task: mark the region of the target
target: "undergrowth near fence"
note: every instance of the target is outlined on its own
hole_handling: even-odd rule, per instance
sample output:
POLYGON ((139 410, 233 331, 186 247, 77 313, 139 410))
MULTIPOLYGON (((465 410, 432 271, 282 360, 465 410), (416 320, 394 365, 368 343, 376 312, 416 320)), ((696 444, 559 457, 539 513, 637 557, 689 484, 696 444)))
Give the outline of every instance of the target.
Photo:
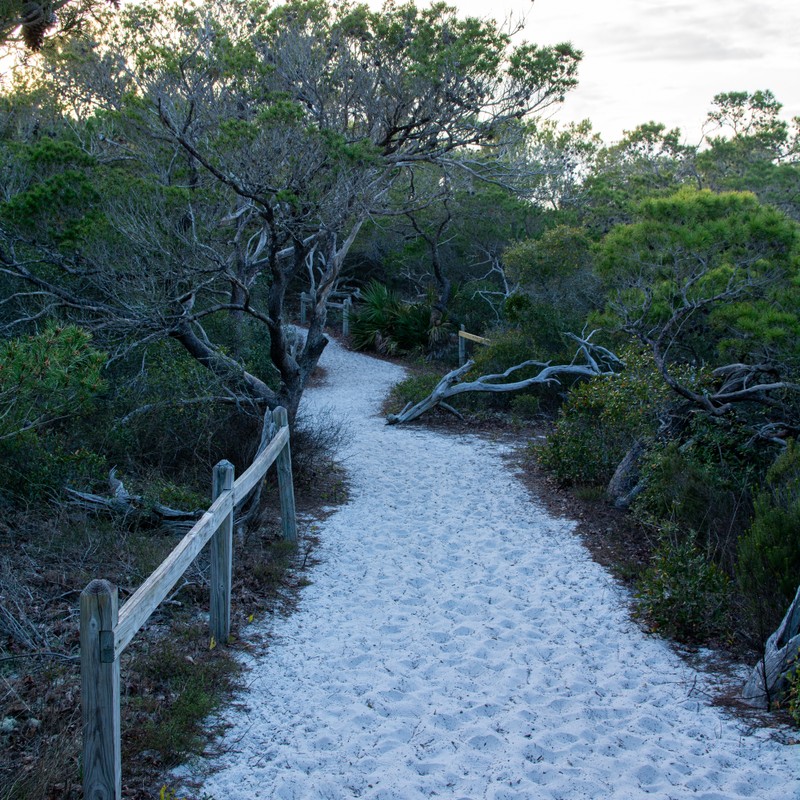
MULTIPOLYGON (((28 511, 5 515, 0 524, 0 800, 77 800, 81 795, 81 723, 77 609, 81 588, 100 575, 119 585, 122 604, 180 539, 124 518, 91 518, 63 506, 57 514, 28 511)), ((253 625, 267 614, 288 613, 295 603, 298 589, 309 581, 302 569, 313 562, 313 528, 293 547, 281 539, 275 476, 270 472, 259 517, 234 537, 234 573, 231 647, 211 647, 206 616, 208 605, 208 551, 194 563, 170 597, 121 656, 122 695, 123 797, 127 800, 155 800, 165 783, 164 772, 190 754, 204 751, 216 733, 212 714, 243 679, 235 653, 251 645, 253 625)), ((324 432, 316 436, 314 419, 307 426, 302 441, 292 445, 305 467, 295 481, 299 513, 310 518, 323 513, 319 505, 331 506, 346 499, 347 487, 342 472, 332 460, 341 426, 330 420, 324 432)), ((172 486, 172 493, 193 495, 194 489, 172 486)))

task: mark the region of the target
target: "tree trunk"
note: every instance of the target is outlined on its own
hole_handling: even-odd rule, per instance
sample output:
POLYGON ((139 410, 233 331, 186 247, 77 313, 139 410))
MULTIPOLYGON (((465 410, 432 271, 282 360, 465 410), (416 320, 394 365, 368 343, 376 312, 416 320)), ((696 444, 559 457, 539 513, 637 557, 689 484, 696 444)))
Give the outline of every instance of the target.
POLYGON ((767 641, 763 657, 756 665, 742 691, 742 699, 750 705, 761 708, 769 708, 781 700, 787 691, 790 674, 800 668, 800 586, 781 624, 767 641))
POLYGON ((260 379, 248 372, 235 361, 212 347, 197 335, 189 323, 185 322, 177 326, 170 335, 183 346, 192 357, 223 381, 226 386, 244 399, 259 407, 263 414, 263 406, 274 408, 281 403, 278 395, 260 379))
POLYGON ((607 495, 614 507, 623 509, 627 508, 642 488, 640 481, 640 466, 641 458, 645 450, 644 442, 637 440, 617 467, 607 487, 607 495))

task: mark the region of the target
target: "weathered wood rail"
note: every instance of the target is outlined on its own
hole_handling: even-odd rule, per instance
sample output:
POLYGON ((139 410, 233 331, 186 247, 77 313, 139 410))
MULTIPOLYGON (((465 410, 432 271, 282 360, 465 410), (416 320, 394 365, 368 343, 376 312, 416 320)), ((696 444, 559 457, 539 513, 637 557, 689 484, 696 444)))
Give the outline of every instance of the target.
POLYGON ((459 360, 459 366, 463 366, 466 362, 466 341, 469 341, 486 345, 490 344, 490 340, 486 338, 465 331, 463 323, 460 327, 458 336, 459 360))
MULTIPOLYGON (((348 294, 343 296, 342 302, 338 302, 328 301, 325 307, 338 309, 342 311, 342 336, 349 336, 349 323, 353 305, 352 296, 348 294)), ((300 325, 307 325, 308 311, 313 302, 313 297, 304 291, 300 297, 300 325)))
POLYGON ((211 566, 210 630, 215 643, 224 644, 229 640, 232 566, 232 536, 235 509, 241 506, 261 481, 272 464, 277 464, 283 538, 290 541, 296 541, 296 520, 287 411, 277 407, 263 422, 275 432, 245 472, 234 482, 234 467, 225 460, 214 466, 211 506, 162 563, 119 610, 117 588, 105 580, 94 580, 83 590, 80 600, 80 635, 83 737, 83 787, 85 800, 121 800, 120 692, 120 655, 181 577, 206 544, 210 542, 211 566))

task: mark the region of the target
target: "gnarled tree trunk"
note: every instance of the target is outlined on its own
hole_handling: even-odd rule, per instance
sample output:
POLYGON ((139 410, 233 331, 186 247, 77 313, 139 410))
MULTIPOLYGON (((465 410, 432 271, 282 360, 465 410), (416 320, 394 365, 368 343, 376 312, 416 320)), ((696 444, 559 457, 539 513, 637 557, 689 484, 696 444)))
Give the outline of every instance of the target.
POLYGON ((750 705, 761 708, 769 708, 782 699, 786 691, 790 674, 794 671, 800 669, 800 586, 781 624, 767 641, 763 657, 756 665, 742 691, 742 699, 750 705))

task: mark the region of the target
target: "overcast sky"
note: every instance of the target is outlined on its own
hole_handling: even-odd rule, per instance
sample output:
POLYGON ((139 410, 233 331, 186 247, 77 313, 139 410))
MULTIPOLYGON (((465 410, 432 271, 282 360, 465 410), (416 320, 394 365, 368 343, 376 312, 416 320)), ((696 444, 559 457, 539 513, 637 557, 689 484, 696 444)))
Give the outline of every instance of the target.
POLYGON ((466 14, 503 20, 508 14, 527 17, 524 38, 540 45, 568 41, 585 53, 579 75, 579 88, 569 96, 557 119, 576 120, 588 117, 607 142, 618 139, 623 131, 650 120, 681 128, 686 142, 699 143, 702 126, 714 96, 720 92, 771 89, 783 106, 787 118, 800 115, 800 4, 795 0, 704 0, 692 3, 679 0, 484 0, 448 0, 466 14))
MULTIPOLYGON (((651 120, 682 129, 684 142, 699 144, 703 124, 714 96, 720 92, 771 89, 783 106, 786 118, 800 116, 800 2, 796 0, 698 0, 694 2, 674 0, 446 0, 469 16, 526 19, 526 27, 521 36, 540 45, 569 41, 584 52, 577 87, 554 118, 565 121, 589 118, 607 143, 619 139, 624 131, 651 120)), ((368 0, 371 5, 381 7, 383 0, 368 0)), ((431 0, 417 0, 421 5, 431 0)))

